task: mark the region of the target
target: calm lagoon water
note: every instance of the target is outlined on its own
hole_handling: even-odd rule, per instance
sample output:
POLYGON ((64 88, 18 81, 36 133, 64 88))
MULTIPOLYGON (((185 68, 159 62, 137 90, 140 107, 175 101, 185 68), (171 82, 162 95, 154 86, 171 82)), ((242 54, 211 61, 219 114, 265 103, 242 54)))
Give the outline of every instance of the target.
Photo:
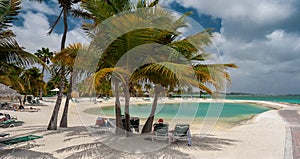
POLYGON ((280 102, 293 103, 300 104, 300 95, 226 95, 226 99, 230 99, 247 100, 258 100, 265 101, 280 102))
MULTIPOLYGON (((243 120, 251 118, 251 116, 270 110, 270 108, 263 107, 253 104, 231 103, 224 103, 223 109, 221 104, 199 103, 175 103, 171 104, 159 104, 157 108, 155 118, 173 119, 174 118, 189 118, 202 119, 205 117, 216 117, 217 112, 221 112, 220 116, 220 120, 233 122, 237 122, 243 120), (214 112, 210 112, 209 115, 207 113, 210 108, 214 112)), ((146 118, 149 116, 151 109, 151 104, 141 104, 137 105, 130 105, 130 115, 142 118, 146 118)), ((98 107, 86 109, 84 112, 86 113, 98 115, 113 116, 115 115, 114 106, 109 107, 104 107, 102 108, 98 107)), ((123 109, 122 107, 122 114, 124 114, 123 109)))

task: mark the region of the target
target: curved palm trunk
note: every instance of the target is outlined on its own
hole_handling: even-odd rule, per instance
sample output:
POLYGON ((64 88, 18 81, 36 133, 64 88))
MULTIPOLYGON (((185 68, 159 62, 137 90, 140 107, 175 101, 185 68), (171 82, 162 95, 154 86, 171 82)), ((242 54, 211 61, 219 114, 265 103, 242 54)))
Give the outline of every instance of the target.
POLYGON ((25 105, 27 96, 27 93, 25 93, 23 100, 23 105, 25 105))
MULTIPOLYGON (((47 130, 57 130, 57 120, 58 114, 62 100, 63 96, 64 85, 65 73, 65 69, 63 65, 62 68, 60 72, 60 79, 59 92, 54 109, 53 110, 52 115, 50 119, 50 121, 48 125, 47 130)), ((61 49, 62 51, 65 47, 65 44, 68 27, 67 22, 67 6, 65 5, 63 6, 64 22, 64 30, 61 43, 61 49)))
MULTIPOLYGON (((39 94, 40 92, 39 99, 40 100, 44 100, 42 99, 43 93, 43 88, 41 86, 40 90, 39 94)), ((43 65, 42 72, 42 81, 44 77, 44 69, 45 69, 43 65)))
POLYGON ((125 82, 125 84, 123 84, 123 90, 125 98, 125 111, 124 109, 125 115, 125 131, 126 129, 125 134, 127 136, 129 136, 129 132, 131 132, 130 125, 130 121, 129 106, 130 96, 129 87, 128 83, 129 83, 127 79, 125 82))
POLYGON ((57 120, 58 114, 62 100, 64 87, 64 77, 65 71, 63 67, 62 70, 60 72, 60 77, 61 75, 60 80, 59 91, 55 106, 53 110, 52 115, 50 119, 50 121, 48 125, 47 130, 57 130, 57 120))
POLYGON ((153 103, 150 115, 147 119, 147 120, 144 126, 143 125, 142 134, 145 133, 150 133, 152 131, 152 127, 154 119, 155 113, 157 107, 159 95, 160 91, 158 87, 156 86, 154 87, 155 91, 155 94, 153 103))
POLYGON ((64 108, 62 118, 60 122, 60 127, 68 127, 68 114, 69 102, 71 98, 72 89, 73 77, 73 71, 71 71, 70 78, 70 86, 68 90, 66 99, 64 108))
POLYGON ((115 97, 116 95, 115 99, 116 97, 115 102, 115 107, 116 123, 116 128, 115 133, 118 134, 122 134, 124 130, 122 123, 121 116, 121 109, 120 105, 121 107, 119 96, 119 85, 115 80, 114 84, 115 82, 115 97))

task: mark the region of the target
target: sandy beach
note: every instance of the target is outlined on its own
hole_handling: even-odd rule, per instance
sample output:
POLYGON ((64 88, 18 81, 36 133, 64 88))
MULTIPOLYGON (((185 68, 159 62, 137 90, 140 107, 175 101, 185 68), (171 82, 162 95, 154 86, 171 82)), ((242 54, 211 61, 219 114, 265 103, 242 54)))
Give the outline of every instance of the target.
MULTIPOLYGON (((7 146, 1 147, 0 154, 1 158, 178 158, 231 159, 238 159, 242 158, 253 159, 281 159, 286 157, 285 148, 291 143, 287 137, 286 124, 278 112, 281 109, 287 110, 300 108, 282 103, 278 103, 259 101, 248 101, 226 100, 223 102, 237 102, 254 103, 265 106, 275 108, 255 116, 252 119, 230 128, 220 127, 212 127, 213 129, 205 134, 200 134, 199 128, 202 126, 194 122, 191 125, 193 145, 188 147, 186 141, 180 141, 175 144, 164 141, 151 141, 151 135, 146 135, 134 134, 130 137, 116 136, 112 134, 112 130, 104 129, 91 128, 95 123, 97 116, 82 112, 88 108, 113 105, 113 99, 95 104, 87 99, 79 100, 79 103, 70 103, 69 114, 69 128, 59 128, 55 131, 45 131, 55 104, 55 98, 46 98, 40 106, 33 106, 42 109, 38 112, 24 112, 5 110, 1 110, 2 113, 8 113, 25 122, 22 126, 0 129, 1 133, 9 133, 10 137, 1 138, 0 140, 31 134, 43 136, 43 138, 37 140, 28 147, 24 144, 16 147, 15 153, 11 153, 13 146, 7 146)), ((133 99, 132 103, 144 103, 145 101, 138 99, 133 99)), ((181 98, 176 100, 168 100, 168 102, 181 102, 181 98)), ((61 113, 63 108, 63 103, 60 112, 61 113)), ((207 99, 202 102, 208 102, 207 99)), ((60 121, 61 114, 59 114, 60 121)), ((192 102, 192 100, 187 101, 192 102)))

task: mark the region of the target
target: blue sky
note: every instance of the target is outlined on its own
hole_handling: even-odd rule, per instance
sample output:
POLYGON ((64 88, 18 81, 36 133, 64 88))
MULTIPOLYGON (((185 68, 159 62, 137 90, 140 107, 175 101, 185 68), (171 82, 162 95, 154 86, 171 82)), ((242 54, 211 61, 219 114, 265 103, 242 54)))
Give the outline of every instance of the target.
MULTIPOLYGON (((199 0, 195 1, 189 0, 162 0, 159 5, 181 13, 192 11, 193 13, 190 17, 204 27, 214 28, 214 42, 222 54, 223 63, 236 63, 241 68, 230 71, 232 78, 232 83, 228 88, 228 92, 239 92, 262 93, 276 94, 281 93, 300 93, 300 57, 299 59, 300 51, 300 0, 228 0, 224 1, 214 0, 199 0)), ((54 33, 48 37, 47 33, 50 26, 61 10, 57 7, 57 0, 47 0, 47 3, 34 3, 27 0, 22 0, 22 10, 19 15, 20 20, 14 23, 13 31, 17 34, 16 38, 20 45, 26 48, 27 51, 34 52, 42 47, 47 47, 54 51, 58 51, 60 47, 60 42, 62 31, 62 23, 60 23, 54 33)), ((68 44, 76 42, 87 43, 89 42, 81 28, 81 19, 69 19, 70 26, 67 39, 68 44)))

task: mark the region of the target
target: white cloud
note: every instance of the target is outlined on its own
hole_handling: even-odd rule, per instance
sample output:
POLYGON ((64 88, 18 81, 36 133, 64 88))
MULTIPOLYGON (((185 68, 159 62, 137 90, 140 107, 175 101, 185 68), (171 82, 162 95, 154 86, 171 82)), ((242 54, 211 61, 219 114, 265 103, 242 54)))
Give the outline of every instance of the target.
MULTIPOLYGON (((294 0, 271 0, 273 1, 267 0, 253 0, 249 1, 233 0, 219 1, 221 0, 209 0, 211 1, 203 0, 192 1, 188 0, 173 0, 185 7, 191 7, 197 9, 200 14, 204 14, 203 13, 211 15, 215 17, 219 17, 223 19, 245 20, 249 21, 249 20, 259 24, 264 25, 268 23, 273 23, 273 22, 282 20, 289 17, 290 15, 294 13, 296 9, 293 5, 294 0)), ((163 3, 166 4, 172 1, 168 1, 163 3)))
POLYGON ((242 41, 238 39, 228 39, 219 33, 214 33, 214 40, 218 47, 222 49, 225 53, 223 59, 225 63, 236 63, 240 68, 231 71, 233 85, 231 90, 236 91, 243 91, 265 93, 279 93, 275 91, 287 93, 294 93, 299 92, 300 87, 297 83, 297 80, 300 79, 300 68, 298 66, 300 62, 299 56, 300 48, 298 47, 300 44, 300 35, 285 32, 284 30, 274 30, 271 34, 265 35, 264 39, 248 41, 249 42, 242 41))
MULTIPOLYGON (((50 7, 44 2, 42 2, 40 3, 27 0, 23 0, 25 1, 22 1, 21 6, 22 6, 22 10, 33 11, 34 11, 45 14, 52 15, 57 15, 59 10, 59 8, 54 8, 50 7)), ((56 1, 55 3, 57 3, 56 1)))
MULTIPOLYGON (((58 34, 53 32, 51 35, 47 35, 48 30, 49 32, 50 25, 48 21, 46 16, 40 13, 35 14, 31 12, 28 12, 20 16, 24 18, 24 25, 22 26, 14 26, 13 29, 17 36, 16 38, 18 42, 21 46, 25 47, 27 52, 28 51, 34 53, 38 49, 42 47, 47 47, 52 51, 58 51, 60 50, 60 46, 61 38, 62 34, 58 34)), ((84 31, 80 29, 80 26, 79 26, 68 32, 67 37, 66 45, 76 42, 87 43, 89 41, 85 35, 84 31)))
POLYGON ((298 67, 300 62, 299 56, 300 50, 300 35, 296 28, 299 28, 296 21, 299 21, 299 1, 295 0, 250 0, 252 1, 230 0, 223 1, 217 0, 199 0, 195 1, 185 0, 167 0, 161 3, 167 5, 175 1, 185 7, 190 7, 196 9, 199 14, 203 14, 210 15, 214 17, 218 17, 222 20, 220 33, 214 33, 214 41, 219 49, 224 53, 223 58, 224 63, 234 63, 238 65, 238 69, 230 70, 232 77, 232 85, 230 91, 235 91, 261 93, 299 93, 300 87, 299 83, 300 75, 300 68, 298 67))

